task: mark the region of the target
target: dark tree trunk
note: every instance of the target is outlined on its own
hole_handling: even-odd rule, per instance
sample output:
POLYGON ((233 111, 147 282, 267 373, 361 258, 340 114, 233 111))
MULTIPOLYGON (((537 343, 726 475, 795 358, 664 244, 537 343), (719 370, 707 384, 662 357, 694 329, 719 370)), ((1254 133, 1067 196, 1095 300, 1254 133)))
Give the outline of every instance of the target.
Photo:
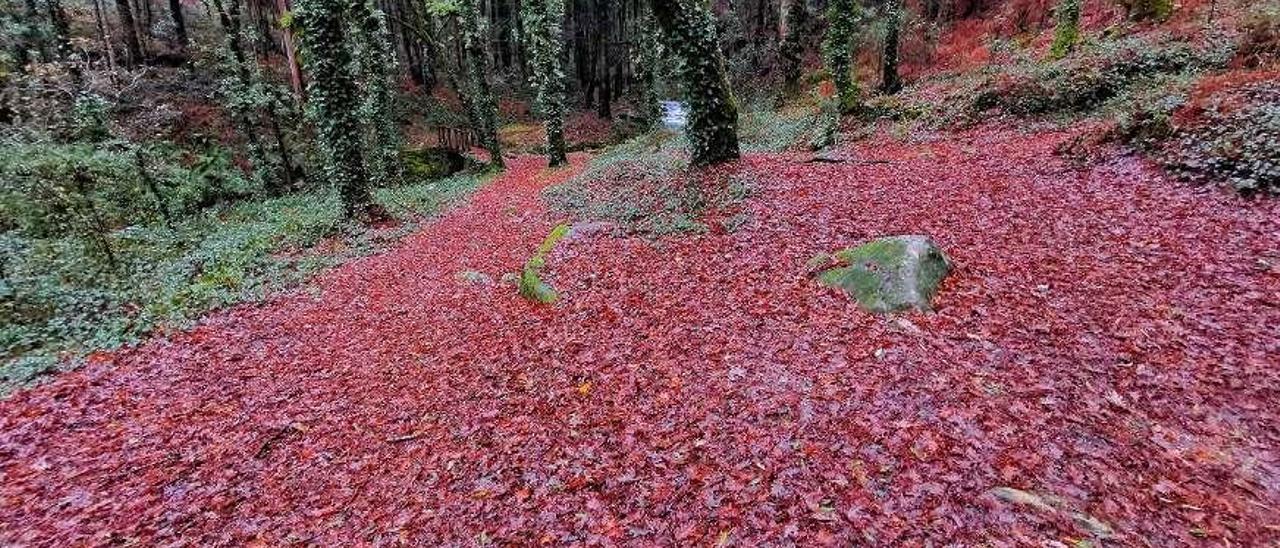
POLYGON ((886 5, 886 34, 883 55, 881 92, 888 94, 894 94, 901 90, 902 86, 899 70, 899 39, 901 19, 901 0, 889 0, 886 5))
POLYGON ((121 31, 126 48, 127 57, 126 64, 131 65, 142 62, 142 51, 138 36, 137 26, 134 19, 132 7, 129 0, 115 0, 117 9, 117 14, 121 23, 121 31))
POLYGON ((188 45, 189 41, 186 29, 185 19, 180 0, 168 0, 168 4, 170 12, 175 28, 175 35, 178 45, 184 48, 188 45))
POLYGON ((55 44, 59 57, 71 51, 69 21, 68 17, 59 0, 47 0, 47 10, 50 23, 54 33, 55 44))
POLYGON ((596 80, 599 84, 599 99, 597 113, 599 117, 606 119, 612 119, 612 112, 611 108, 612 96, 611 68, 613 63, 612 48, 610 42, 612 36, 611 30, 611 16, 612 4, 611 0, 597 0, 596 11, 597 18, 595 32, 597 47, 596 80))

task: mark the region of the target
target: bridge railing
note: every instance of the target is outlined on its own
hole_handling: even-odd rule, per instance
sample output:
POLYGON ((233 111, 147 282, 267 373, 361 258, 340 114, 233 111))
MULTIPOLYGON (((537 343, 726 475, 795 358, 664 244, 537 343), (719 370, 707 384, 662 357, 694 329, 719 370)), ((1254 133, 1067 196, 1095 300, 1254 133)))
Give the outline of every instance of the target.
POLYGON ((467 152, 478 143, 471 129, 464 127, 438 127, 436 131, 437 145, 456 152, 463 153, 467 152))

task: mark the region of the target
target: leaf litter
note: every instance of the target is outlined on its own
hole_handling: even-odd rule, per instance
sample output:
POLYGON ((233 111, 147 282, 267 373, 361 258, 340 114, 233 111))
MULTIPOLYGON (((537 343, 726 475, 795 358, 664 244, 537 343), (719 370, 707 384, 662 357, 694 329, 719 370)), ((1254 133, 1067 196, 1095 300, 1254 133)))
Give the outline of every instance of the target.
POLYGON ((540 201, 540 192, 583 166, 552 173, 528 156, 461 206, 386 253, 357 260, 319 277, 313 290, 217 312, 190 331, 91 359, 87 366, 0 401, 0 540, 9 545, 96 544, 280 545, 285 544, 893 545, 930 543, 1043 545, 1096 542, 1160 546, 1205 542, 1261 546, 1280 537, 1280 428, 1276 406, 1280 381, 1280 270, 1258 266, 1279 257, 1280 205, 1174 183, 1131 156, 1116 155, 1095 167, 1073 171, 1051 154, 1070 132, 1021 133, 982 127, 926 141, 872 140, 842 152, 893 163, 809 163, 800 155, 751 155, 742 161, 764 177, 744 206, 751 213, 737 230, 662 238, 577 237, 547 255, 545 267, 562 298, 550 307, 521 299, 512 283, 461 283, 457 272, 476 272, 492 280, 518 270, 557 222, 540 201), (930 234, 957 263, 932 312, 895 318, 872 317, 804 274, 810 258, 878 235, 930 234))

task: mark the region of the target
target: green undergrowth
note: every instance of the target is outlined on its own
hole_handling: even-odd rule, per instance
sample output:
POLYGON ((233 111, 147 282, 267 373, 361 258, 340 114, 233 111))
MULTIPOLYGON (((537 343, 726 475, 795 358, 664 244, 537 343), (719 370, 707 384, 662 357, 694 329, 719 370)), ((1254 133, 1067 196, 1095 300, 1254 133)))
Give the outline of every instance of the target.
MULTIPOLYGON (((656 238, 670 235, 709 232, 712 228, 707 217, 732 209, 750 194, 755 185, 751 177, 735 171, 731 167, 694 170, 687 168, 688 160, 683 137, 662 131, 641 136, 609 149, 595 158, 583 172, 545 191, 543 195, 552 209, 575 221, 601 221, 616 225, 622 232, 656 238)), ((727 216, 728 220, 720 222, 720 227, 729 230, 742 225, 741 217, 727 216)))
POLYGON ((444 179, 375 190, 375 200, 400 222, 381 227, 366 227, 344 222, 336 190, 320 189, 279 197, 223 203, 184 216, 168 224, 158 221, 111 230, 94 240, 77 234, 33 235, 12 227, 0 233, 0 393, 5 393, 37 377, 71 365, 71 359, 83 353, 132 343, 157 328, 183 328, 209 311, 237 303, 262 299, 278 291, 299 285, 317 273, 351 259, 382 250, 415 229, 417 223, 436 214, 483 183, 483 175, 461 174, 444 179), (103 250, 110 249, 110 259, 104 257, 103 250))
POLYGON ((942 74, 923 79, 897 95, 871 97, 862 113, 867 119, 886 119, 911 123, 932 129, 967 126, 1001 114, 1022 117, 1037 117, 1069 123, 1084 118, 1112 114, 1117 103, 1172 82, 1189 82, 1202 75, 1226 67, 1236 50, 1236 43, 1222 35, 1210 33, 1195 43, 1167 34, 1156 33, 1136 36, 1087 38, 1074 53, 1059 59, 1043 59, 1032 49, 1013 50, 1009 60, 968 71, 942 74))

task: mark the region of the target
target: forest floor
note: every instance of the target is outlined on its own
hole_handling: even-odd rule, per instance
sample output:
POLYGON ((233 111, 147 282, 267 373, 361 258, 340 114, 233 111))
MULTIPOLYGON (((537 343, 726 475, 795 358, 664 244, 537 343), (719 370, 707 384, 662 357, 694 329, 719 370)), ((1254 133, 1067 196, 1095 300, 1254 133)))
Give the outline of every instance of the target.
POLYGON ((1170 181, 1136 157, 1114 154, 1092 167, 1072 167, 1052 153, 1070 132, 1021 133, 987 127, 907 141, 876 139, 841 150, 850 162, 808 163, 802 154, 751 154, 738 166, 756 180, 740 227, 652 239, 599 234, 569 238, 551 256, 545 271, 563 298, 553 306, 530 304, 499 278, 518 269, 556 223, 540 192, 583 166, 547 172, 541 158, 523 157, 468 201, 387 252, 352 261, 288 295, 215 313, 191 331, 92 358, 86 366, 0 400, 0 542, 7 545, 140 543, 209 545, 490 544, 909 544, 917 541, 1166 545, 1202 542, 1261 545, 1280 538, 1280 203, 1170 181), (928 233, 957 265, 930 314, 873 317, 805 275, 808 259, 879 235, 928 233), (462 272, 484 272, 494 283, 461 280, 462 272))

